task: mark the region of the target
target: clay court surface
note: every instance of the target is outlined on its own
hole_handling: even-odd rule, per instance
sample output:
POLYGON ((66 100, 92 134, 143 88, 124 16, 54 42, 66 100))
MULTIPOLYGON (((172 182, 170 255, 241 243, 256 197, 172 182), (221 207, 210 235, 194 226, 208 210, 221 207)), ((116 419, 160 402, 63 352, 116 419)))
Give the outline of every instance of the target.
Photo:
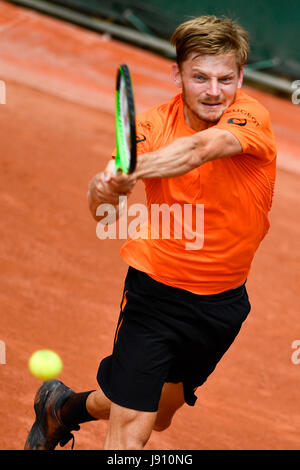
MULTIPOLYGON (((0 2, 0 79, 6 83, 6 104, 0 104, 1 145, 0 162, 0 197, 1 231, 0 256, 0 339, 6 346, 6 364, 0 364, 0 450, 21 450, 33 420, 33 397, 40 382, 29 374, 26 362, 36 349, 51 348, 61 355, 65 366, 59 378, 76 391, 97 389, 96 375, 99 361, 111 352, 115 325, 118 316, 123 282, 127 269, 118 252, 123 240, 99 240, 96 235, 96 225, 88 211, 86 197, 88 182, 96 172, 102 170, 114 145, 114 92, 116 67, 123 61, 132 69, 138 111, 168 99, 177 91, 170 82, 170 61, 75 26, 0 2)), ((300 339, 299 312, 299 254, 300 222, 299 218, 300 168, 299 105, 249 89, 249 93, 259 97, 271 113, 279 151, 277 183, 271 215, 271 230, 258 251, 247 284, 252 306, 252 311, 237 340, 204 386, 199 390, 196 406, 182 408, 167 431, 152 434, 146 449, 226 450, 247 449, 300 449, 300 410, 299 393, 300 365, 292 362, 292 342, 300 339)), ((107 426, 106 422, 83 424, 74 444, 76 450, 101 449, 107 426)), ((132 202, 144 202, 143 185, 138 184, 131 198, 132 202)))

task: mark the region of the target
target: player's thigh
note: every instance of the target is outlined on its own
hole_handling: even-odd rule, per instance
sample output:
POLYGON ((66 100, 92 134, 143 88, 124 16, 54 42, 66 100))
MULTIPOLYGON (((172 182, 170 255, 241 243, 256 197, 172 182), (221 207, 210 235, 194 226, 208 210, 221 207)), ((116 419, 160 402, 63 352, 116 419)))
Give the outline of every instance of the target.
POLYGON ((149 412, 139 411, 123 407, 112 402, 111 404, 109 424, 104 449, 135 450, 143 449, 151 434, 156 418, 157 412, 149 412))
POLYGON ((173 417, 176 411, 184 405, 185 401, 184 394, 183 383, 165 383, 163 387, 158 410, 154 427, 154 430, 161 431, 167 428, 171 423, 173 417))

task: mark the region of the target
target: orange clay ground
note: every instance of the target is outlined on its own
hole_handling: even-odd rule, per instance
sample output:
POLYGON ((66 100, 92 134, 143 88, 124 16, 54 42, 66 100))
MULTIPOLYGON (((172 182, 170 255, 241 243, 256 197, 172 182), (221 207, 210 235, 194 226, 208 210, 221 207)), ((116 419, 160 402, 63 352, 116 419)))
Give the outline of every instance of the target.
MULTIPOLYGON (((6 83, 6 104, 0 104, 1 147, 0 166, 0 197, 1 231, 0 256, 0 340, 6 344, 6 364, 0 364, 0 450, 21 450, 33 420, 33 397, 40 382, 28 373, 27 361, 34 350, 50 347, 61 355, 65 366, 59 378, 76 391, 97 389, 96 374, 100 358, 110 354, 126 267, 119 255, 121 240, 99 240, 96 235, 96 225, 88 210, 86 198, 88 182, 96 172, 102 170, 114 145, 114 92, 116 67, 123 61, 130 66, 134 81, 138 111, 167 99, 177 91, 170 81, 170 61, 90 31, 0 1, 0 79, 6 83)), ((300 181, 299 132, 299 105, 249 89, 249 93, 258 97, 271 113, 279 151, 277 183, 271 215, 271 230, 257 253, 247 285, 252 305, 252 311, 238 338, 204 386, 198 390, 198 400, 194 408, 186 406, 179 411, 169 429, 162 433, 153 433, 146 449, 207 449, 211 450, 226 449, 300 449, 300 411, 299 392, 300 366, 292 362, 292 342, 300 339, 299 312, 299 247, 300 231, 299 208, 300 181)), ((106 422, 85 423, 76 437, 75 449, 101 449, 107 426, 106 422)), ((137 186, 131 198, 131 202, 144 201, 142 184, 137 186)))

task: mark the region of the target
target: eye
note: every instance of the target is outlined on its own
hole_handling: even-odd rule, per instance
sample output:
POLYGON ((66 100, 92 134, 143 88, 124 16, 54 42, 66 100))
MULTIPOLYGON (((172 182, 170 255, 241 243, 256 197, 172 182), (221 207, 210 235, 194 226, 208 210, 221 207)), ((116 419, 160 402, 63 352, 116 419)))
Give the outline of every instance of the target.
POLYGON ((204 77, 201 75, 196 75, 195 77, 197 81, 201 81, 201 82, 205 81, 205 77, 204 77))
POLYGON ((233 80, 232 79, 231 77, 225 77, 219 80, 223 83, 229 83, 233 80))

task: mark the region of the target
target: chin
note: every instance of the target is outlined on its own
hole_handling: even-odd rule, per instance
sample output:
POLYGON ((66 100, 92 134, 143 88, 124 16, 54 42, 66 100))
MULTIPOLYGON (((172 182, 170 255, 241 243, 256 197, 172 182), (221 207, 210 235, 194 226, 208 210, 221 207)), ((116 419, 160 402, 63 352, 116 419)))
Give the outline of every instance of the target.
POLYGON ((214 123, 218 121, 221 117, 223 113, 223 110, 222 112, 214 113, 204 113, 201 115, 199 115, 200 119, 205 120, 203 121, 214 123))

